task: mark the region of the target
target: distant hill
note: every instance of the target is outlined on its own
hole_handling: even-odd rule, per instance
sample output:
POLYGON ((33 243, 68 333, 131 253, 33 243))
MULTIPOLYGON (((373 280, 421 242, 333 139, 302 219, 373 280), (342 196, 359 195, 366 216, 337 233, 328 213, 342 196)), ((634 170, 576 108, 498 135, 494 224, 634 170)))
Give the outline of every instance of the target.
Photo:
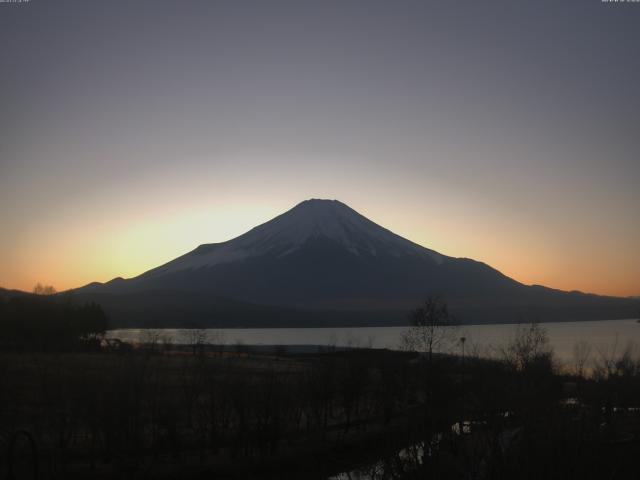
POLYGON ((0 298, 10 298, 18 296, 32 295, 33 294, 28 292, 12 289, 5 289, 1 287, 0 288, 0 298))
POLYGON ((561 291, 539 286, 523 285, 483 263, 466 258, 449 257, 414 243, 374 223, 339 201, 315 200, 304 201, 287 212, 230 241, 199 246, 195 250, 131 279, 118 278, 104 284, 93 283, 74 291, 72 295, 102 304, 117 325, 138 326, 146 325, 293 326, 406 324, 406 312, 427 295, 440 295, 446 298, 456 316, 463 322, 496 322, 609 319, 633 317, 640 305, 637 300, 561 291))

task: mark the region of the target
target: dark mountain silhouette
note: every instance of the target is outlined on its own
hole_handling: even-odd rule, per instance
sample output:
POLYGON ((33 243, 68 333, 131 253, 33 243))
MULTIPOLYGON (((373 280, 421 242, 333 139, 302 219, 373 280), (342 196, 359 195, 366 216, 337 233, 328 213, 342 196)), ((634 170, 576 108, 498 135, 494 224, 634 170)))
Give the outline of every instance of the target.
POLYGON ((14 297, 25 296, 29 296, 33 295, 32 293, 19 290, 11 289, 7 289, 0 287, 0 299, 5 300, 5 299, 9 299, 14 297))
POLYGON ((483 263, 469 259, 448 257, 409 241, 374 223, 339 201, 313 199, 302 202, 287 212, 230 241, 203 245, 176 259, 131 279, 116 278, 104 284, 93 283, 75 291, 74 295, 102 303, 117 324, 141 325, 213 324, 223 326, 264 326, 373 325, 406 323, 406 311, 427 295, 440 295, 446 298, 453 312, 464 322, 492 322, 629 318, 639 305, 634 300, 555 290, 539 286, 525 286, 483 263))

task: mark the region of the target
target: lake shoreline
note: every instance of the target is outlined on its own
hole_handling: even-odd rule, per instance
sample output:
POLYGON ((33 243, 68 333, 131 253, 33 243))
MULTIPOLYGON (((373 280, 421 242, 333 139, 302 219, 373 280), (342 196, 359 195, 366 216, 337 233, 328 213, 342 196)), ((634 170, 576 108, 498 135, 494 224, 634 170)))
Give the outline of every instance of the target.
MULTIPOLYGON (((315 353, 321 350, 362 348, 399 350, 402 336, 408 327, 346 327, 256 328, 170 329, 120 329, 107 331, 107 338, 135 344, 149 343, 154 337, 156 343, 191 344, 190 333, 199 330, 203 335, 202 340, 205 344, 222 346, 228 351, 241 351, 250 349, 255 352, 315 353)), ((572 358, 574 346, 580 342, 589 343, 593 348, 594 355, 624 348, 629 341, 640 345, 640 325, 636 319, 574 322, 546 322, 541 324, 558 359, 569 362, 572 358)), ((467 354, 491 355, 492 351, 510 341, 522 324, 513 323, 509 324, 483 324, 461 325, 451 329, 451 340, 443 353, 460 353, 459 338, 465 337, 467 354)))
MULTIPOLYGON (((353 326, 349 325, 339 326, 297 326, 293 327, 289 326, 258 327, 246 326, 241 326, 229 327, 225 326, 219 327, 213 326, 199 327, 195 326, 173 327, 157 327, 147 326, 133 327, 109 328, 106 332, 115 331, 142 330, 195 330, 199 329, 212 330, 220 329, 229 330, 252 330, 256 329, 267 330, 308 329, 325 329, 348 328, 391 328, 410 327, 409 322, 395 325, 373 325, 353 326)), ((574 320, 547 320, 533 321, 511 322, 497 322, 493 323, 487 322, 469 322, 450 325, 454 327, 479 326, 487 326, 491 325, 498 326, 511 326, 524 325, 533 323, 542 324, 556 324, 590 322, 598 322, 635 321, 640 323, 640 319, 636 318, 615 318, 606 320, 598 319, 574 320)))

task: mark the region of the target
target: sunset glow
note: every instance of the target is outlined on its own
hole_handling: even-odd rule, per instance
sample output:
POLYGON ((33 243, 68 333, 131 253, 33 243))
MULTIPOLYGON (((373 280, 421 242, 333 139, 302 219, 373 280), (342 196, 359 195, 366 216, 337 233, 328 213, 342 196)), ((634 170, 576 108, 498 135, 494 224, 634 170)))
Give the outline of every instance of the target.
POLYGON ((393 10, 384 2, 369 6, 343 5, 338 16, 322 2, 303 6, 240 8, 241 2, 196 2, 189 8, 176 8, 173 2, 97 2, 90 7, 77 1, 68 12, 53 2, 29 2, 2 12, 0 35, 5 75, 0 78, 0 224, 0 286, 28 290, 39 281, 63 290, 119 276, 132 277, 204 244, 228 240, 312 197, 339 199, 386 228, 445 255, 478 259, 523 283, 620 296, 640 295, 639 137, 640 109, 637 26, 624 8, 606 8, 597 1, 585 5, 548 3, 555 15, 542 18, 540 5, 523 6, 517 13, 499 2, 485 4, 413 3, 393 10))
MULTIPOLYGON (((447 255, 473 258, 484 262, 523 283, 540 284, 557 288, 623 296, 635 294, 640 283, 639 269, 640 255, 634 246, 631 235, 625 237, 623 229, 617 236, 586 227, 560 233, 526 228, 523 219, 498 215, 482 215, 482 205, 458 205, 453 197, 447 202, 448 208, 437 208, 437 198, 426 196, 422 206, 416 206, 415 199, 397 199, 391 202, 364 197, 345 200, 345 196, 324 196, 341 198, 374 221, 411 240, 447 255), (460 220, 464 211, 478 221, 460 220), (413 206, 412 210, 402 211, 405 205, 413 206), (508 235, 496 236, 500 231, 508 231, 508 235), (592 250, 606 253, 594 255, 592 250)), ((283 212, 298 202, 293 196, 266 202, 244 203, 239 199, 225 199, 219 204, 202 205, 194 199, 192 209, 187 204, 180 209, 162 209, 161 203, 144 211, 127 211, 122 223, 104 221, 88 227, 85 221, 75 223, 59 213, 55 217, 65 225, 64 231, 45 224, 34 227, 11 248, 14 253, 2 269, 1 285, 30 291, 37 281, 54 285, 60 290, 78 287, 93 281, 107 281, 115 277, 132 277, 181 255, 204 243, 215 243, 233 238, 283 212)))

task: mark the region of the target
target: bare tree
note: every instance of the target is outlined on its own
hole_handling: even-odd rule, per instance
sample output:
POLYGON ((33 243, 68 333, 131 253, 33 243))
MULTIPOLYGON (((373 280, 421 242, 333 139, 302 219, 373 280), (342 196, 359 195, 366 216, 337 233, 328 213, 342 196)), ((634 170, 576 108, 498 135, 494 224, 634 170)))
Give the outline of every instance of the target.
POLYGON ((582 378, 585 374, 585 367, 589 361, 591 356, 592 348, 590 344, 587 341, 583 340, 574 345, 572 354, 573 360, 574 373, 582 378))
POLYGON ((142 347, 150 353, 157 353, 161 335, 159 331, 154 329, 147 329, 142 333, 141 343, 142 347))
POLYGON ((594 362, 594 367, 593 374, 598 379, 607 379, 615 377, 631 377, 640 373, 640 360, 637 355, 637 346, 631 340, 621 352, 618 348, 618 340, 617 335, 611 347, 605 347, 598 350, 598 357, 594 362))
POLYGON ((433 352, 440 349, 444 346, 453 341, 455 337, 452 327, 455 326, 453 318, 449 313, 447 303, 440 297, 427 297, 425 301, 418 308, 411 312, 410 317, 411 327, 403 335, 401 339, 402 347, 409 350, 418 351, 427 353, 429 362, 432 361, 433 352))
POLYGON ((44 285, 39 282, 34 286, 33 291, 33 293, 37 295, 53 295, 57 293, 57 291, 53 286, 49 285, 44 285))
POLYGON ((552 362, 553 351, 549 344, 548 334, 545 328, 534 322, 527 325, 518 325, 513 340, 505 347, 501 351, 504 360, 518 370, 525 370, 531 366, 544 360, 545 361, 552 362))
POLYGON ((212 346, 218 355, 222 355, 225 349, 226 338, 223 332, 216 330, 209 330, 205 333, 207 333, 207 343, 212 346))
POLYGON ((173 346, 173 338, 169 335, 167 334, 163 334, 165 335, 161 335, 160 339, 162 346, 162 352, 165 354, 169 353, 172 350, 173 346))
POLYGON ((195 327, 193 328, 187 328, 180 330, 178 338, 179 339, 178 343, 185 346, 188 346, 194 356, 199 353, 203 353, 204 347, 207 343, 207 329, 195 327))
POLYGON ((616 364, 618 353, 618 336, 616 333, 614 340, 611 345, 607 345, 597 348, 597 357, 594 361, 593 375, 598 379, 606 379, 614 376, 617 374, 616 369, 616 364))
POLYGON ((207 333, 206 329, 200 328, 195 328, 191 329, 185 330, 185 336, 187 343, 191 348, 192 352, 194 356, 200 353, 204 353, 204 348, 207 342, 207 333))

